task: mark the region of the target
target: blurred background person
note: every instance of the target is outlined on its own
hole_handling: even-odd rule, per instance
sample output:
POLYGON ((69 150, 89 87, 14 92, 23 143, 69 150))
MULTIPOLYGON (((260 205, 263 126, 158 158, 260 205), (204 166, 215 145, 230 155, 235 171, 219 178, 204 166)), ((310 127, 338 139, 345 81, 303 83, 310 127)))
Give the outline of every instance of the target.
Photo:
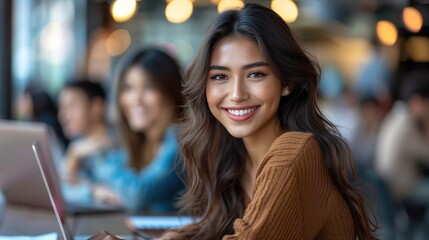
POLYGON ((86 187, 81 187, 82 182, 92 182, 94 177, 93 170, 96 159, 104 159, 106 155, 116 147, 115 141, 112 133, 109 129, 105 117, 105 92, 100 84, 84 79, 67 82, 61 91, 59 97, 59 119, 66 136, 72 140, 64 156, 66 176, 65 177, 70 184, 65 187, 65 197, 70 201, 92 201, 89 197, 90 188, 86 187))
POLYGON ((181 77, 179 68, 175 60, 163 51, 156 49, 149 48, 137 52, 128 59, 120 66, 116 86, 116 109, 119 116, 117 120, 125 149, 110 155, 95 164, 93 170, 98 185, 93 188, 93 197, 98 200, 123 205, 129 212, 176 212, 175 203, 184 187, 175 164, 180 160, 178 144, 176 135, 179 129, 177 123, 181 116, 182 99, 181 94, 181 77))
POLYGON ((394 239, 395 231, 394 204, 389 190, 384 181, 379 176, 375 170, 375 153, 377 149, 377 139, 381 123, 391 107, 391 101, 390 85, 392 81, 392 70, 386 59, 384 48, 378 39, 374 36, 371 43, 371 53, 368 58, 359 69, 358 73, 352 87, 353 92, 356 96, 357 108, 356 118, 358 122, 351 141, 351 146, 354 154, 354 158, 360 177, 369 185, 370 185, 376 194, 375 201, 376 215, 379 226, 378 234, 381 239, 394 239))
POLYGON ((56 139, 59 141, 61 148, 67 147, 68 141, 63 132, 60 124, 57 117, 58 111, 57 105, 48 93, 39 85, 39 86, 34 82, 30 82, 24 89, 23 93, 18 97, 16 104, 16 116, 18 120, 22 120, 40 122, 47 124, 55 134, 56 139))
POLYGON ((113 165, 100 170, 105 173, 110 173, 103 175, 111 188, 117 193, 120 200, 129 211, 169 212, 176 211, 175 203, 183 188, 183 184, 178 175, 175 163, 179 160, 179 149, 176 134, 180 127, 176 124, 181 116, 182 109, 181 82, 181 76, 179 68, 175 60, 163 51, 151 48, 139 51, 126 60, 119 70, 117 82, 116 102, 119 128, 126 150, 123 160, 127 162, 126 168, 120 168, 113 165))
POLYGON ((400 210, 405 209, 408 218, 405 235, 407 239, 427 239, 429 232, 429 220, 427 210, 429 202, 429 71, 425 70, 415 70, 406 74, 402 80, 401 95, 402 100, 395 101, 393 108, 382 123, 378 140, 378 146, 376 158, 376 168, 382 179, 386 182, 396 201, 400 210))
POLYGON ((354 94, 347 85, 338 69, 336 69, 335 64, 330 64, 326 66, 322 66, 322 69, 320 83, 318 90, 319 90, 319 101, 323 112, 329 120, 333 122, 340 132, 343 137, 350 141, 355 132, 357 123, 357 114, 354 94))

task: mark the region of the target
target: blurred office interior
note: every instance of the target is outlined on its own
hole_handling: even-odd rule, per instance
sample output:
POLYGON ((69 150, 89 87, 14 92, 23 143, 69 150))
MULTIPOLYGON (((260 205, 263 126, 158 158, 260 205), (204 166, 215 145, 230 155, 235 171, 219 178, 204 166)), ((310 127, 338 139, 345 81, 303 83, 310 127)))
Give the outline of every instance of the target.
MULTIPOLYGON (((238 0, 136 0, 86 0, 15 0, 2 2, 1 40, 1 73, 2 97, 0 112, 1 118, 14 118, 13 102, 29 81, 40 81, 54 98, 65 81, 84 75, 107 83, 114 75, 114 68, 121 56, 143 46, 154 45, 162 45, 170 50, 178 59, 184 70, 196 51, 211 20, 225 5, 244 3, 238 0)), ((279 6, 281 13, 295 31, 309 53, 316 57, 324 70, 337 76, 341 88, 353 86, 363 65, 374 56, 375 43, 389 70, 394 73, 399 73, 414 67, 427 67, 428 58, 428 1, 424 0, 310 0, 288 1, 255 0, 246 2, 254 2, 267 6, 279 6)))
MULTIPOLYGON (((429 70, 429 0, 247 0, 107 0, 10 0, 0 2, 0 119, 17 119, 16 101, 29 83, 41 86, 53 99, 57 99, 61 87, 71 79, 86 78, 101 82, 109 94, 111 90, 116 67, 123 56, 146 46, 161 46, 177 59, 183 72, 197 51, 211 20, 215 15, 231 6, 239 6, 245 3, 258 3, 274 9, 287 21, 308 53, 315 57, 321 66, 320 103, 323 111, 338 127, 341 133, 348 139, 356 153, 356 160, 362 176, 376 193, 376 214, 379 220, 382 239, 409 239, 412 234, 414 239, 425 239, 429 228, 429 217, 414 218, 410 211, 393 197, 387 186, 374 170, 374 155, 377 150, 376 141, 379 126, 392 107, 395 100, 399 99, 404 75, 413 70, 429 70)), ((429 168, 427 163, 422 171, 427 173, 429 168)))

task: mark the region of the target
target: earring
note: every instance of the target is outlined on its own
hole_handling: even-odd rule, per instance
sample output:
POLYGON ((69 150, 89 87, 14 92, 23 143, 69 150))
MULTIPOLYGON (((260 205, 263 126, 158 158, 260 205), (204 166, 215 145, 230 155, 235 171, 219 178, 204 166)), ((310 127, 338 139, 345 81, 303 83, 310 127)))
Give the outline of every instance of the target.
POLYGON ((285 87, 282 91, 282 96, 286 96, 290 94, 290 92, 289 87, 285 87))

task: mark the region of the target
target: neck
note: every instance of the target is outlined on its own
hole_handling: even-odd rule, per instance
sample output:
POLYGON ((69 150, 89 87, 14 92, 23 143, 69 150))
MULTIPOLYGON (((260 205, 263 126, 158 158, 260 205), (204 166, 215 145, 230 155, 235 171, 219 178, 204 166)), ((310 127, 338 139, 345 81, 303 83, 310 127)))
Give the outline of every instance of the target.
POLYGON ((94 126, 90 127, 90 128, 87 134, 86 133, 86 138, 89 139, 94 139, 105 138, 105 137, 107 133, 107 127, 105 123, 103 122, 99 122, 101 123, 94 124, 94 126))
POLYGON ((268 151, 275 139, 281 135, 283 132, 279 127, 275 129, 270 128, 248 137, 242 139, 244 143, 249 158, 246 164, 252 166, 252 169, 256 170, 257 167, 262 160, 263 160, 264 156, 268 151))
POLYGON ((268 124, 270 125, 266 129, 262 129, 257 133, 243 139, 244 144, 247 151, 248 157, 247 161, 245 163, 245 167, 243 175, 241 177, 241 185, 244 191, 247 195, 250 200, 253 194, 253 185, 255 180, 257 169, 260 163, 271 146, 274 140, 284 132, 280 128, 278 124, 274 124, 275 128, 272 128, 273 125, 268 124))
POLYGON ((174 124, 174 115, 175 114, 170 111, 166 111, 159 119, 154 126, 152 126, 147 130, 143 131, 146 139, 146 141, 144 141, 150 145, 159 145, 162 141, 166 130, 173 122, 174 124))
POLYGON ((161 117, 159 121, 157 121, 156 125, 149 128, 149 130, 145 131, 144 130, 145 140, 142 144, 143 153, 142 158, 143 165, 147 165, 156 155, 162 143, 164 135, 167 129, 173 122, 173 118, 161 117))

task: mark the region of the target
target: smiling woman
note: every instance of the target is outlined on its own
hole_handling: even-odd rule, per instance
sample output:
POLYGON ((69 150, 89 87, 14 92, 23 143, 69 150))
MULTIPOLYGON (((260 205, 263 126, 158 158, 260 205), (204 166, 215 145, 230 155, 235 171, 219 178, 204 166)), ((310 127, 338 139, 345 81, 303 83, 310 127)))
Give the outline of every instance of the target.
POLYGON ((280 101, 282 88, 281 82, 272 71, 264 57, 260 53, 258 45, 251 39, 244 37, 230 36, 225 38, 215 45, 212 52, 206 88, 206 93, 208 105, 212 113, 231 135, 237 138, 253 138, 262 144, 266 143, 270 144, 281 132, 279 122, 275 115, 280 101))
POLYGON ((161 237, 167 239, 355 239, 376 239, 373 235, 374 228, 366 212, 365 200, 355 183, 358 178, 353 166, 349 147, 337 130, 321 113, 316 103, 316 92, 319 79, 318 66, 302 50, 295 39, 292 31, 282 18, 270 9, 254 4, 247 4, 243 9, 226 11, 215 19, 198 54, 190 66, 184 78, 184 94, 186 102, 186 126, 181 136, 181 147, 184 155, 188 182, 188 191, 182 202, 185 209, 201 220, 194 224, 167 233, 161 237))

